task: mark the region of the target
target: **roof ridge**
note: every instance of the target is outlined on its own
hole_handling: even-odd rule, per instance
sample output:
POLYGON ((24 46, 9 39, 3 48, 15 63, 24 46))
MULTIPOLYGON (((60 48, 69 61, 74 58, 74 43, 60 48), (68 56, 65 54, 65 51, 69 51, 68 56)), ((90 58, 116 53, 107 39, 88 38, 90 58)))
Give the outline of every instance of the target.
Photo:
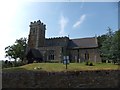
POLYGON ((84 38, 79 38, 71 39, 69 40, 73 40, 84 39, 91 39, 96 37, 86 37, 84 38))

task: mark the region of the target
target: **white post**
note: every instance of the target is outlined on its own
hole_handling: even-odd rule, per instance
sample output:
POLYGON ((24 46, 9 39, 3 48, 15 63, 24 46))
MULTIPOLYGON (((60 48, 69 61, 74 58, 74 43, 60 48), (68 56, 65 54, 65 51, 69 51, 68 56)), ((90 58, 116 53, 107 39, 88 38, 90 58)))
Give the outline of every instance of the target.
POLYGON ((79 59, 79 64, 80 62, 80 57, 79 59))

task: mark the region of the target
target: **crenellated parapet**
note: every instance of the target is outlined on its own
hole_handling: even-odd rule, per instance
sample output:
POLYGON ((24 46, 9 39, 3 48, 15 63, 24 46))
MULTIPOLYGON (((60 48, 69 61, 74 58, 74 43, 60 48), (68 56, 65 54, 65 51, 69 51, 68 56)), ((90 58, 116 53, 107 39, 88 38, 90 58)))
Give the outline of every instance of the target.
POLYGON ((37 21, 31 22, 29 26, 30 26, 30 30, 28 42, 28 46, 31 48, 36 48, 41 47, 45 45, 45 35, 46 25, 44 24, 39 20, 37 21))
POLYGON ((46 25, 39 20, 38 21, 30 22, 30 27, 37 26, 41 27, 42 29, 46 30, 46 25))
POLYGON ((65 36, 66 37, 56 37, 48 38, 44 39, 46 40, 46 46, 67 46, 69 41, 69 37, 65 36))
POLYGON ((65 36, 63 37, 56 37, 46 38, 47 40, 58 39, 69 39, 69 37, 65 36))

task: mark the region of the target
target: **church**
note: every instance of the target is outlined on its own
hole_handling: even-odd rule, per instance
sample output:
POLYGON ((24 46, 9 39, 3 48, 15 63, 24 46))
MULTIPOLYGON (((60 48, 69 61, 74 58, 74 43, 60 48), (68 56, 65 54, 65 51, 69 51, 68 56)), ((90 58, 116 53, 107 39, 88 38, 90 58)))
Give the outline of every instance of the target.
POLYGON ((70 60, 69 61, 74 63, 74 62, 78 63, 88 61, 88 60, 94 62, 101 62, 100 53, 99 55, 98 46, 97 37, 81 38, 70 39, 70 38, 66 36, 64 37, 57 37, 47 38, 45 37, 46 25, 39 20, 37 21, 31 22, 29 26, 30 26, 30 30, 28 38, 28 44, 26 52, 26 57, 28 61, 28 63, 33 63, 34 61, 43 62, 57 62, 62 63, 65 57, 68 57, 66 58, 70 60))

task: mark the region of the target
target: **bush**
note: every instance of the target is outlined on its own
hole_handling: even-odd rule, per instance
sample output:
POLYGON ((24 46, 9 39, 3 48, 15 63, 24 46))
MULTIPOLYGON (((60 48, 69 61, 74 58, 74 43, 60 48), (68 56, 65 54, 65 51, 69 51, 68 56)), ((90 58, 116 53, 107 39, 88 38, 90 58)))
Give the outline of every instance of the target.
POLYGON ((93 66, 93 64, 94 63, 90 62, 89 66, 93 66))
POLYGON ((88 60, 85 64, 85 65, 89 65, 89 64, 88 60))
POLYGON ((21 61, 16 61, 18 62, 13 61, 12 64, 13 62, 13 67, 16 67, 25 65, 25 63, 21 61))
POLYGON ((105 62, 107 61, 102 59, 102 63, 107 63, 105 62))
POLYGON ((90 66, 94 66, 92 62, 88 61, 85 63, 85 65, 90 66))
POLYGON ((109 61, 108 59, 108 63, 111 63, 110 59, 109 61))
POLYGON ((2 61, 2 68, 8 68, 13 66, 12 62, 11 62, 7 60, 6 61, 2 61))

